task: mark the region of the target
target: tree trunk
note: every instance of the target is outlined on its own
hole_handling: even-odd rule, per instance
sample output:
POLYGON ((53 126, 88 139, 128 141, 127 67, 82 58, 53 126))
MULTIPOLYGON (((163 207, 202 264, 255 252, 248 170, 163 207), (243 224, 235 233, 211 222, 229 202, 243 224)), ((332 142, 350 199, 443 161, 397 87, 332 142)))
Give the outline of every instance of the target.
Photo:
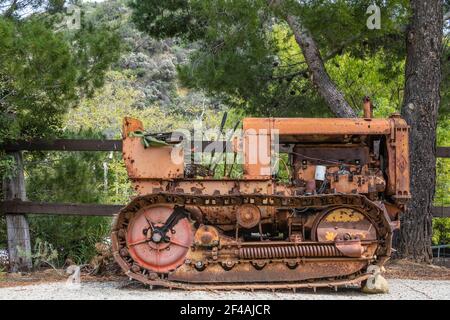
POLYGON ((287 14, 286 20, 294 34, 296 41, 301 49, 309 70, 312 75, 312 79, 320 94, 324 99, 333 113, 338 117, 351 118, 356 117, 356 113, 346 101, 344 96, 330 77, 326 70, 319 50, 315 41, 308 30, 302 26, 296 17, 287 14))
MULTIPOLYGON (((30 270, 32 266, 31 253, 30 235, 28 223, 26 217, 23 215, 6 215, 8 242, 9 268, 10 272, 26 271, 30 270)), ((13 154, 16 164, 16 174, 14 177, 5 179, 3 183, 4 185, 5 200, 19 200, 26 201, 22 154, 19 152, 14 152, 13 154)))
POLYGON ((443 10, 442 1, 436 0, 427 1, 419 0, 411 0, 412 16, 407 32, 407 52, 405 76, 405 88, 402 115, 411 127, 410 140, 411 186, 412 198, 405 213, 401 218, 401 226, 398 247, 398 253, 400 257, 409 258, 419 261, 430 261, 432 257, 431 247, 432 225, 432 205, 435 191, 436 141, 436 130, 438 110, 440 99, 441 65, 441 45, 443 29, 443 10))

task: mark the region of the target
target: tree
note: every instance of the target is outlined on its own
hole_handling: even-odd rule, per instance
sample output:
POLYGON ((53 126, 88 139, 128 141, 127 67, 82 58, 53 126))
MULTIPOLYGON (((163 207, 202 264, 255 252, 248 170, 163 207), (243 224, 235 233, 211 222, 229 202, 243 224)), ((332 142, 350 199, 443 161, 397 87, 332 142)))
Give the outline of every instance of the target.
MULTIPOLYGON (((10 1, 0 0, 0 142, 6 139, 23 139, 41 137, 54 137, 60 134, 63 115, 84 95, 91 95, 95 88, 102 86, 105 73, 112 63, 116 61, 120 53, 120 43, 114 31, 102 25, 94 26, 81 20, 80 29, 55 32, 56 13, 62 10, 65 1, 10 1)), ((13 164, 8 156, 0 151, 0 180, 12 170, 13 164)))
MULTIPOLYGON (((92 94, 94 90, 103 84, 104 74, 118 57, 120 52, 120 44, 114 31, 99 25, 95 26, 82 20, 78 29, 56 31, 57 18, 68 1, 60 0, 11 0, 0 0, 0 143, 7 139, 23 139, 39 137, 54 137, 61 133, 62 117, 81 97, 92 94)), ((0 151, 0 182, 14 173, 14 164, 11 157, 0 151)), ((19 217, 22 229, 29 229, 24 217, 19 217)), ((13 261, 12 271, 16 268, 13 261)))
POLYGON ((157 1, 131 1, 134 21, 140 29, 155 37, 180 37, 188 41, 197 41, 201 44, 191 57, 191 63, 179 67, 180 80, 191 87, 206 89, 209 93, 223 97, 228 104, 263 114, 281 116, 291 114, 304 115, 308 113, 303 106, 308 106, 323 116, 326 107, 338 116, 352 117, 356 115, 342 91, 328 74, 326 63, 344 52, 351 52, 355 57, 368 56, 386 46, 392 59, 401 51, 401 27, 407 13, 402 1, 392 1, 385 5, 382 17, 383 29, 374 31, 366 29, 365 12, 371 1, 280 1, 259 0, 255 1, 157 1), (288 30, 285 40, 294 35, 298 46, 294 48, 287 48, 276 38, 288 30))
POLYGON ((104 75, 111 64, 117 60, 120 52, 120 44, 114 31, 100 25, 96 26, 82 22, 79 29, 55 32, 55 12, 61 9, 65 1, 7 1, 1 0, 0 5, 0 122, 2 124, 0 132, 0 141, 6 138, 23 138, 55 135, 60 127, 62 115, 82 96, 92 94, 93 90, 103 84, 104 75))
POLYGON ((412 198, 405 213, 402 217, 402 223, 399 252, 402 256, 421 261, 430 261, 432 257, 431 247, 432 227, 432 208, 435 191, 436 179, 435 173, 436 163, 436 132, 438 113, 440 102, 441 68, 442 37, 443 27, 443 6, 441 1, 427 1, 411 0, 412 18, 406 34, 406 43, 407 51, 405 77, 405 88, 402 115, 411 127, 410 137, 411 185, 412 198))
MULTIPOLYGON (((297 43, 301 49, 305 62, 311 75, 311 78, 317 89, 320 94, 334 114, 340 117, 348 117, 346 118, 356 117, 356 114, 344 97, 343 93, 338 88, 327 72, 318 46, 310 31, 302 23, 299 18, 291 14, 289 5, 282 15, 292 31, 295 37, 297 43)), ((274 1, 270 1, 269 4, 276 7, 284 5, 284 1, 276 0, 274 1)))

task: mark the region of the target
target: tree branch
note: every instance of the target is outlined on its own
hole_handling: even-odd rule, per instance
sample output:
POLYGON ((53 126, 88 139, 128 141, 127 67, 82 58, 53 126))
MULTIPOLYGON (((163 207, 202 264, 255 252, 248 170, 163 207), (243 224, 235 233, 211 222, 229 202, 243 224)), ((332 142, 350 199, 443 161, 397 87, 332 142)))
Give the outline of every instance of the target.
POLYGON ((448 12, 444 14, 443 19, 444 23, 448 20, 450 20, 450 11, 448 11, 448 12))
MULTIPOLYGON (((341 53, 345 48, 347 46, 362 36, 362 34, 360 33, 342 42, 336 47, 325 55, 322 60, 324 63, 333 58, 337 55, 341 54, 341 53)), ((308 69, 303 69, 296 72, 284 75, 276 76, 270 78, 274 80, 289 78, 292 78, 298 76, 306 76, 308 72, 308 69)), ((302 61, 301 63, 307 63, 302 61)))
POLYGON ((18 4, 17 5, 18 0, 14 0, 9 7, 5 12, 3 15, 3 17, 7 18, 11 17, 16 10, 17 10, 18 4))
POLYGON ((293 32, 297 43, 301 49, 311 74, 313 83, 317 87, 320 94, 327 103, 331 111, 336 115, 340 117, 345 117, 352 118, 357 116, 355 112, 346 100, 342 92, 337 87, 328 74, 325 68, 320 52, 316 43, 309 32, 300 22, 295 16, 287 15, 285 19, 293 32))
MULTIPOLYGON (((336 116, 341 117, 353 118, 357 115, 350 105, 346 100, 343 94, 337 87, 326 71, 318 46, 307 28, 303 26, 298 18, 287 13, 282 15, 292 31, 305 59, 309 72, 312 76, 312 82, 318 88, 319 93, 326 102, 331 110, 336 116)), ((283 0, 268 0, 269 7, 278 8, 283 5, 283 0)), ((333 56, 339 53, 343 49, 335 49, 330 54, 329 60, 333 56)), ((349 41, 353 41, 352 37, 349 41)), ((305 71, 301 71, 303 74, 305 71)))

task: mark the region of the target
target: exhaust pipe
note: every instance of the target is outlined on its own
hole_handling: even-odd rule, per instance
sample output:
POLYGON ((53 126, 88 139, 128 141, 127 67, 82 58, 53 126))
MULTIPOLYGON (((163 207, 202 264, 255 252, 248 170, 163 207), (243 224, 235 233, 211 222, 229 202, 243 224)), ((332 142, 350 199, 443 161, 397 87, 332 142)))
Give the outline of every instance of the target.
POLYGON ((365 96, 363 100, 363 102, 364 118, 369 119, 373 118, 373 107, 370 98, 367 96, 365 96))

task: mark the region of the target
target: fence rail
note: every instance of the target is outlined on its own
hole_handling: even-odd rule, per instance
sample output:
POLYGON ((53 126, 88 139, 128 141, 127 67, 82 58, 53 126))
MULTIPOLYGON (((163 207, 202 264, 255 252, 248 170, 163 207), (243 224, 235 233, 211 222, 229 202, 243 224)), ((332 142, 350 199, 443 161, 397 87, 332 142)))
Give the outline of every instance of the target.
POLYGON ((37 214, 60 215, 70 215, 93 216, 111 216, 119 212, 125 205, 87 204, 69 203, 47 203, 26 201, 11 200, 7 201, 0 202, 0 214, 37 214))
POLYGON ((122 151, 122 140, 111 140, 89 139, 60 139, 50 140, 36 139, 29 141, 22 140, 8 141, 0 145, 0 148, 8 152, 27 151, 122 151))
MULTIPOLYGON (((13 215, 36 214, 61 215, 88 216, 112 216, 120 211, 125 205, 88 204, 66 203, 48 203, 13 200, 9 200, 7 201, 0 202, 0 215, 4 214, 13 215)), ((450 207, 433 207, 432 212, 434 218, 446 217, 450 217, 450 207)))
POLYGON ((437 147, 436 153, 436 157, 445 158, 450 158, 450 147, 437 147))

